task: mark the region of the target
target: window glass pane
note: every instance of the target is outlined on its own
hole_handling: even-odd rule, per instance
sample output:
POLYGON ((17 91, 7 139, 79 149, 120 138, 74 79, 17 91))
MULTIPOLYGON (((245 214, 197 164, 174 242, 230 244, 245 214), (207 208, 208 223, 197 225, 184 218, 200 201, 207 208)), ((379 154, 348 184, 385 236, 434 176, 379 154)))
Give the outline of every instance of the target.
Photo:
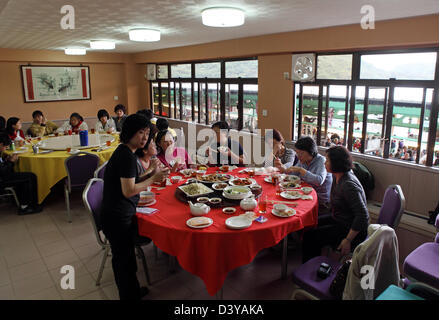
POLYGON ((194 87, 194 102, 193 100, 194 106, 194 116, 195 122, 198 122, 198 109, 199 111, 198 104, 198 83, 193 83, 194 87))
POLYGON ((325 146, 328 141, 328 144, 330 139, 329 139, 326 127, 327 112, 326 108, 327 98, 327 86, 323 86, 322 99, 322 114, 321 133, 321 139, 320 144, 321 146, 325 146))
POLYGON ((183 115, 183 120, 187 121, 191 121, 192 119, 192 111, 191 92, 191 83, 182 83, 182 95, 183 115))
POLYGON ((191 78, 191 64, 180 64, 176 65, 171 65, 171 77, 174 78, 191 78))
POLYGON ((382 157, 384 153, 384 142, 383 138, 385 137, 384 114, 384 105, 386 100, 387 92, 387 88, 378 88, 371 87, 369 90, 369 95, 368 112, 366 128, 366 137, 365 154, 368 154, 382 157))
POLYGON ((361 143, 363 128, 363 118, 364 106, 365 90, 365 86, 357 86, 355 94, 356 94, 356 98, 354 114, 353 133, 353 140, 352 151, 356 152, 360 152, 361 147, 361 143))
POLYGON ((335 85, 330 85, 329 88, 329 96, 328 119, 327 141, 327 146, 340 145, 344 145, 345 127, 347 130, 347 123, 349 118, 346 115, 346 100, 347 86, 335 85))
MULTIPOLYGON (((423 120, 423 129, 421 133, 421 143, 420 148, 419 163, 425 165, 427 157, 427 146, 429 133, 430 123, 429 124, 430 118, 430 114, 432 105, 433 93, 433 89, 427 89, 426 94, 426 107, 423 120)), ((435 151, 433 155, 433 165, 438 167, 439 163, 439 130, 437 130, 436 135, 436 139, 434 149, 435 151)), ((439 128, 439 122, 438 125, 439 128)))
POLYGON ((171 118, 175 118, 175 103, 174 99, 175 95, 175 84, 174 82, 170 82, 170 116, 171 118))
POLYGON ((162 84, 161 82, 161 86, 162 104, 162 115, 165 116, 170 116, 169 101, 169 91, 168 84, 167 82, 163 82, 162 84))
POLYGON ((208 83, 208 123, 211 124, 216 123, 214 122, 220 121, 220 84, 214 83, 208 83))
POLYGON ((153 103, 153 110, 154 114, 159 115, 159 96, 158 83, 156 82, 154 82, 152 83, 153 95, 152 99, 153 103))
POLYGON ((252 132, 259 127, 257 122, 258 118, 257 112, 258 100, 258 85, 243 85, 243 130, 247 130, 252 132))
POLYGON ((199 102, 200 119, 200 123, 205 124, 206 122, 206 84, 204 83, 200 83, 200 88, 199 95, 200 93, 199 102))
POLYGON ((158 65, 157 68, 157 78, 160 79, 167 79, 168 77, 168 66, 166 65, 158 65))
POLYGON ((239 125, 238 120, 238 85, 236 84, 226 84, 225 87, 225 119, 228 123, 231 129, 238 129, 239 125))
POLYGON ((176 104, 175 117, 176 119, 180 119, 180 110, 181 102, 180 95, 181 87, 179 82, 176 82, 175 85, 176 104))
POLYGON ((317 79, 326 79, 347 80, 351 80, 352 66, 352 53, 347 55, 319 55, 317 58, 317 79))
POLYGON ((307 86, 303 86, 303 102, 302 125, 302 131, 301 135, 310 136, 314 139, 318 138, 317 137, 317 131, 318 109, 318 104, 319 86, 311 86, 305 85, 307 86))
POLYGON ((423 53, 408 53, 361 55, 360 78, 362 79, 387 79, 394 78, 400 80, 434 80, 436 61, 436 52, 427 52, 423 53))
POLYGON ((198 78, 206 78, 204 77, 211 78, 220 78, 221 76, 221 66, 220 62, 216 62, 212 63, 203 63, 195 64, 195 77, 198 78))
POLYGON ((257 78, 258 76, 258 60, 245 60, 241 61, 234 61, 226 62, 225 64, 225 68, 226 78, 239 78, 237 77, 246 78, 257 78))

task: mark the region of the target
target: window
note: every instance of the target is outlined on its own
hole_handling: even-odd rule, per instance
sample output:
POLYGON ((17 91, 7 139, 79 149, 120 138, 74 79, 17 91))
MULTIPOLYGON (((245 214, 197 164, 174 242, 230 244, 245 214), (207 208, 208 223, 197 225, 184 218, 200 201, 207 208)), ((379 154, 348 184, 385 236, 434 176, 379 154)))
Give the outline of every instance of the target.
POLYGON ((438 49, 422 50, 400 53, 365 53, 361 52, 344 55, 318 55, 317 80, 313 83, 295 83, 294 116, 294 138, 296 139, 302 135, 311 135, 320 146, 344 145, 353 152, 429 166, 439 166, 439 130, 437 121, 439 105, 434 95, 439 95, 435 90, 439 87, 439 76, 436 69, 438 49), (333 69, 349 70, 353 78, 346 79, 333 69))
POLYGON ((257 111, 258 103, 258 87, 257 83, 258 61, 252 58, 248 59, 230 61, 224 60, 218 61, 196 62, 181 64, 162 64, 157 66, 159 75, 156 81, 151 81, 152 103, 155 114, 187 121, 193 121, 201 124, 210 125, 218 121, 227 121, 232 129, 245 130, 252 132, 257 129, 258 123, 257 111), (167 72, 170 68, 171 73, 169 78, 167 72))

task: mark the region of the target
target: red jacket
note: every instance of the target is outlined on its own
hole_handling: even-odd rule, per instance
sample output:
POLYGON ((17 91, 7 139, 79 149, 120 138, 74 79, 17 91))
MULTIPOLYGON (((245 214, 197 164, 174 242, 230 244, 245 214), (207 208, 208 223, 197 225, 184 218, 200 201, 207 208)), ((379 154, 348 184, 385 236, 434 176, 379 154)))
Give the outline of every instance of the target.
POLYGON ((25 137, 25 136, 22 130, 21 129, 14 132, 15 133, 10 133, 8 134, 11 140, 13 141, 18 137, 16 136, 20 136, 24 141, 25 137))

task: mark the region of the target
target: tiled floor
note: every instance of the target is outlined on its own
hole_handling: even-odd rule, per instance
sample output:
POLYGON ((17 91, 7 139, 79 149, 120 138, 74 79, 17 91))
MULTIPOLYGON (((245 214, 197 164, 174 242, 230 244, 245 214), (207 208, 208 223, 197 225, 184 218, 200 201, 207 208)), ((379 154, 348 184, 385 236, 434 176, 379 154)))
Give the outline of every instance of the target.
MULTIPOLYGON (((107 260, 100 286, 95 285, 102 252, 96 241, 92 226, 79 194, 72 195, 71 203, 73 222, 68 223, 66 218, 64 200, 61 192, 53 192, 46 201, 43 213, 18 217, 16 207, 10 202, 0 202, 0 299, 64 299, 99 300, 118 299, 118 292, 114 281, 111 263, 111 257, 107 260), (59 272, 63 265, 73 265, 75 272, 75 290, 63 290, 60 285, 61 278, 65 275, 59 272)), ((280 280, 280 252, 268 248, 259 253, 251 264, 236 269, 229 273, 223 287, 223 299, 289 299, 292 292, 291 271, 300 263, 300 250, 289 250, 288 279, 280 280)), ((201 279, 178 267, 174 273, 169 273, 168 257, 159 250, 159 258, 155 259, 153 248, 151 244, 144 248, 152 281, 147 299, 216 299, 208 294, 201 279)), ((146 285, 146 280, 139 260, 138 277, 141 285, 146 285)))

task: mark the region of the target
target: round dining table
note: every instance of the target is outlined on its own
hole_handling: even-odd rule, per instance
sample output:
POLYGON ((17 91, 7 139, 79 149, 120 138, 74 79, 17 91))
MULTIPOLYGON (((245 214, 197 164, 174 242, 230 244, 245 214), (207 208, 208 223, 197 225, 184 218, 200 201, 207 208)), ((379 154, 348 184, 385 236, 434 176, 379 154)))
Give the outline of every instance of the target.
MULTIPOLYGON (((268 204, 265 216, 268 220, 262 223, 254 221, 248 229, 235 230, 227 228, 225 223, 226 219, 245 213, 237 202, 236 211, 233 215, 223 213, 222 208, 213 208, 206 216, 213 220, 213 224, 208 227, 200 229, 195 229, 188 226, 185 221, 193 217, 188 204, 178 200, 175 196, 176 189, 185 182, 184 178, 178 183, 167 186, 163 189, 155 189, 157 202, 150 207, 158 209, 155 213, 148 215, 137 211, 138 231, 140 235, 150 238, 158 248, 170 255, 175 257, 182 268, 191 273, 200 277, 203 281, 209 294, 214 295, 221 290, 228 273, 236 268, 250 263, 260 250, 276 245, 290 233, 317 225, 318 211, 317 195, 314 189, 311 194, 312 199, 306 200, 295 200, 295 205, 296 214, 286 218, 281 218, 272 214, 272 205, 268 204)), ((276 186, 263 180, 267 176, 257 175, 253 177, 262 188, 262 196, 266 195, 269 202, 273 201, 288 201, 276 194, 276 186)), ((247 173, 239 173, 244 168, 238 168, 228 173, 238 177, 248 177, 247 173)), ((207 173, 216 172, 217 168, 209 168, 207 173)), ((257 207, 254 212, 259 215, 257 207)), ((284 245, 284 252, 286 255, 286 245, 284 245)))
MULTIPOLYGON (((22 148, 18 148, 14 151, 10 150, 6 150, 5 153, 8 154, 16 153, 18 156, 18 160, 14 168, 15 171, 20 172, 32 172, 37 176, 38 192, 38 203, 41 204, 45 198, 49 195, 52 187, 67 176, 67 172, 64 163, 66 159, 73 155, 65 150, 53 151, 46 153, 40 147, 38 155, 33 152, 32 145, 53 138, 50 136, 46 136, 39 139, 33 138, 30 142, 26 143, 22 148)), ((114 139, 109 147, 104 150, 96 152, 96 147, 80 149, 80 151, 88 152, 97 155, 100 160, 100 164, 102 164, 109 159, 119 143, 119 139, 118 134, 114 134, 114 139)))

